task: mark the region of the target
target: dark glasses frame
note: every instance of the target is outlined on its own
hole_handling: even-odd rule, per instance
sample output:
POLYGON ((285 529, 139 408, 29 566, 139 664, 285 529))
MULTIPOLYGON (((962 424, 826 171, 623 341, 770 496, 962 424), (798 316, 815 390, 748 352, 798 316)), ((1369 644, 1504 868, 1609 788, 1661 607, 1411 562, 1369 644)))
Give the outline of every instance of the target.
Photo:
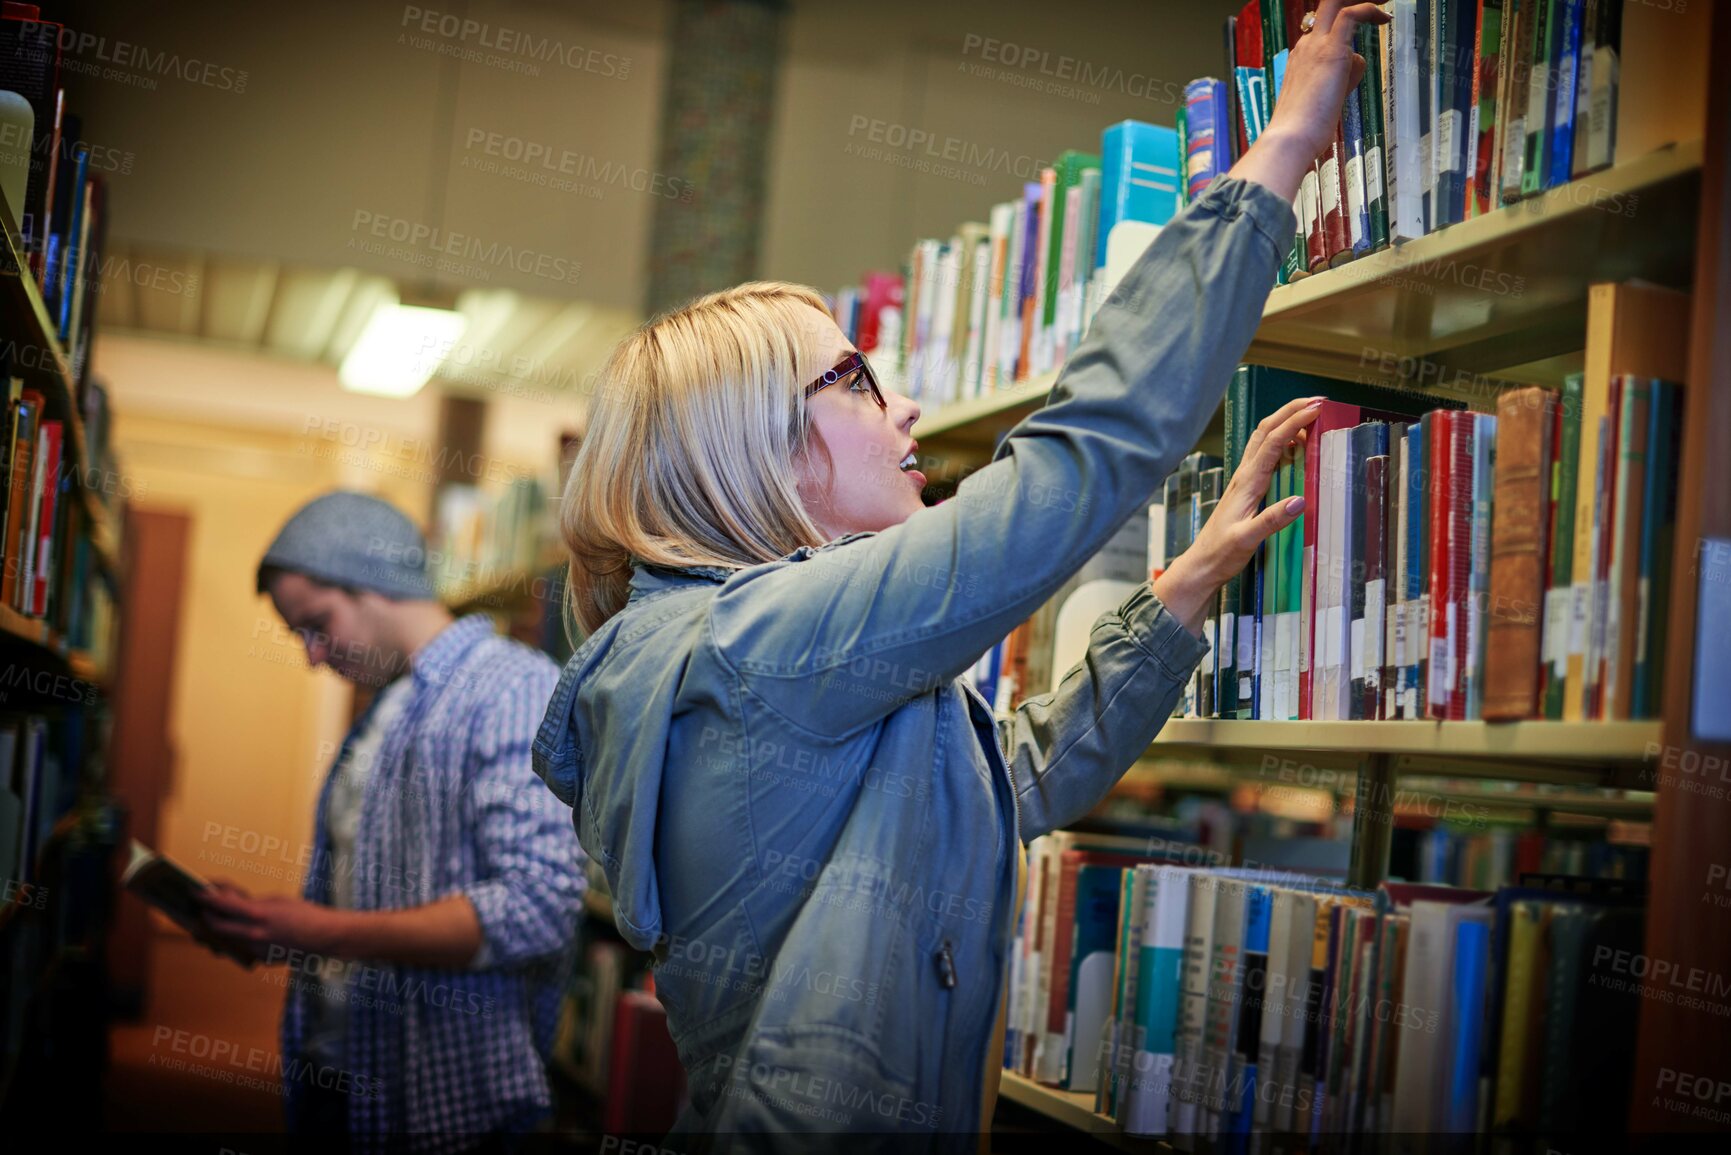
POLYGON ((855 351, 806 387, 804 396, 807 400, 823 389, 848 379, 858 374, 862 376, 869 387, 874 400, 881 410, 887 410, 887 403, 873 371, 863 353, 855 351))

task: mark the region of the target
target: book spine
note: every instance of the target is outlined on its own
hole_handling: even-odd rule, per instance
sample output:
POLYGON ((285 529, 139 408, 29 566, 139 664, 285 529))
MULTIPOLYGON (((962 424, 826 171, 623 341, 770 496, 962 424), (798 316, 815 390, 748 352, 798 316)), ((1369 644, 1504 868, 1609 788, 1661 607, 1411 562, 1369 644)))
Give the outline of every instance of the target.
POLYGON ((1362 24, 1356 32, 1357 49, 1367 63, 1359 89, 1359 103, 1364 125, 1364 155, 1362 169, 1370 251, 1377 251, 1387 246, 1389 240, 1385 143, 1383 62, 1381 57, 1379 28, 1362 24))
POLYGON ((1599 171, 1614 161, 1621 48, 1621 21, 1623 5, 1619 0, 1598 0, 1599 13, 1593 59, 1592 79, 1587 110, 1588 125, 1585 172, 1599 171))
POLYGON ((1334 143, 1322 158, 1320 176, 1323 199, 1322 220, 1323 262, 1320 266, 1312 259, 1311 269, 1313 273, 1348 261, 1352 257, 1347 178, 1348 149, 1343 121, 1337 124, 1334 143))
POLYGON ((1472 510, 1469 536, 1470 550, 1465 620, 1466 659, 1464 664, 1465 716, 1468 720, 1481 720, 1482 710, 1488 620, 1487 609, 1489 597, 1491 516, 1497 436, 1497 420, 1495 416, 1479 414, 1473 417, 1472 510))
POLYGON ((1453 515, 1453 413, 1439 413, 1431 429, 1426 455, 1431 470, 1430 521, 1428 540, 1429 623, 1426 686, 1428 717, 1446 719, 1448 715, 1451 681, 1449 674, 1449 582, 1452 572, 1449 561, 1450 525, 1453 515))
POLYGON ((1639 535, 1644 509, 1652 385, 1646 380, 1630 377, 1624 383, 1619 417, 1618 458, 1608 603, 1603 717, 1613 720, 1631 719, 1639 594, 1639 535))
POLYGON ((1348 91, 1342 129, 1347 148, 1347 160, 1344 178, 1347 195, 1346 214, 1350 255, 1356 257, 1369 253, 1373 248, 1368 191, 1366 180, 1366 135, 1361 94, 1365 84, 1348 91))
POLYGON ((1556 106, 1552 96, 1558 39, 1555 31, 1560 15, 1560 6, 1568 0, 1534 0, 1534 22, 1528 86, 1529 96, 1525 121, 1525 154, 1520 195, 1531 196, 1543 190, 1549 173, 1550 119, 1556 106))
POLYGON ((1367 458, 1365 469, 1366 478, 1364 552, 1365 576, 1361 635, 1355 642, 1355 683, 1361 688, 1355 717, 1375 720, 1379 717, 1382 690, 1387 589, 1386 557, 1387 545, 1387 506, 1389 457, 1384 453, 1367 458))
POLYGON ((1550 546, 1551 564, 1545 602, 1543 653, 1546 664, 1543 717, 1555 720, 1563 719, 1573 601, 1572 570, 1575 550, 1576 512, 1584 374, 1577 373, 1567 376, 1559 406, 1561 432, 1555 454, 1554 471, 1555 530, 1550 546))
POLYGON ((1553 187, 1569 182, 1573 167, 1574 120, 1581 46, 1583 0, 1562 0, 1561 23, 1558 29, 1550 127, 1551 133, 1545 187, 1553 187))

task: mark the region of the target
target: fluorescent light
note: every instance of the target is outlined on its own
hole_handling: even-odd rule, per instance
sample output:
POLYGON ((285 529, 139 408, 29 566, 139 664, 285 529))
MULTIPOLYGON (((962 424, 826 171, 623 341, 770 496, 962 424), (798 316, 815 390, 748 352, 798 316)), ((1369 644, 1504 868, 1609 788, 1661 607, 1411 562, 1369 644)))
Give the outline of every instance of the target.
POLYGON ((377 307, 339 368, 339 379, 343 387, 351 391, 394 397, 408 397, 418 392, 444 359, 446 351, 463 335, 468 319, 456 310, 388 303, 377 307))

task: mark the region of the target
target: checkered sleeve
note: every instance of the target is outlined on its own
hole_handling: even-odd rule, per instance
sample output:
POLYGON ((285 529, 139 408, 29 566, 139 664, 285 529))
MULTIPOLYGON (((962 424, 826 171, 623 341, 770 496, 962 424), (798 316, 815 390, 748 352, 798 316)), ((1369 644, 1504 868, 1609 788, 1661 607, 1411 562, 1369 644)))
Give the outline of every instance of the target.
POLYGON ((475 776, 468 797, 480 876, 459 891, 471 900, 482 927, 484 944, 470 966, 475 969, 519 964, 554 955, 568 948, 576 932, 585 882, 582 869, 583 855, 566 807, 546 789, 532 769, 531 743, 558 678, 558 669, 548 661, 499 688, 480 712, 473 753, 475 776))

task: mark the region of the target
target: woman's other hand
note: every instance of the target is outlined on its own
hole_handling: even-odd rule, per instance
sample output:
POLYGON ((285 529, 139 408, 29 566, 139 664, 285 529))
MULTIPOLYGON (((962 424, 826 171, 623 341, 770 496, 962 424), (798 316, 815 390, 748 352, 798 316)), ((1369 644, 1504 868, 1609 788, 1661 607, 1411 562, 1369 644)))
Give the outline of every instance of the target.
POLYGON ((1359 82, 1367 62, 1353 49, 1358 25, 1383 23, 1392 18, 1381 3, 1348 3, 1344 0, 1320 0, 1312 30, 1301 35, 1291 49, 1282 86, 1272 118, 1258 139, 1227 175, 1258 182, 1291 201, 1295 198, 1302 178, 1334 140, 1347 93, 1359 82))
POLYGON ((1229 577, 1242 571, 1264 539, 1289 524, 1305 510, 1304 497, 1294 497, 1265 509, 1260 508, 1281 458, 1289 447, 1304 445, 1306 427, 1316 419, 1323 397, 1295 399, 1263 420, 1249 438, 1242 459, 1210 517, 1188 549, 1170 563, 1153 585, 1155 596, 1197 636, 1220 587, 1229 577))

